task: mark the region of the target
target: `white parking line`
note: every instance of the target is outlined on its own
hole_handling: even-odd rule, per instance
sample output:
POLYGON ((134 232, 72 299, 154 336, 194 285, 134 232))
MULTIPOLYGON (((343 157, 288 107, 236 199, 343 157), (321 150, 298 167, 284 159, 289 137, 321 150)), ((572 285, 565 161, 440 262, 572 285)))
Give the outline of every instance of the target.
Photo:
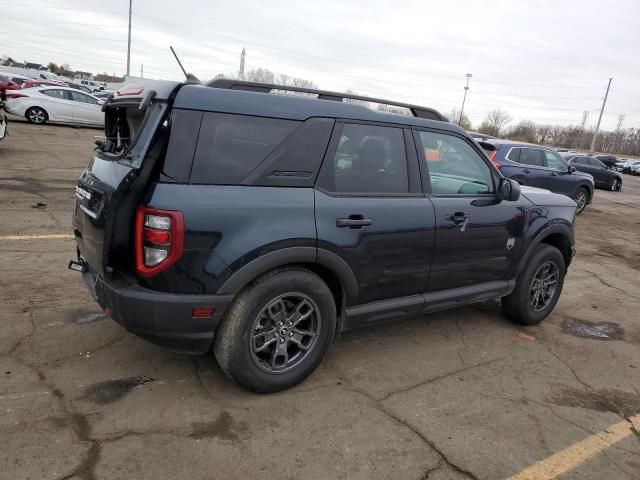
POLYGON ((5 240, 9 241, 32 240, 60 239, 72 239, 75 237, 70 234, 45 234, 41 235, 0 235, 0 241, 5 240))

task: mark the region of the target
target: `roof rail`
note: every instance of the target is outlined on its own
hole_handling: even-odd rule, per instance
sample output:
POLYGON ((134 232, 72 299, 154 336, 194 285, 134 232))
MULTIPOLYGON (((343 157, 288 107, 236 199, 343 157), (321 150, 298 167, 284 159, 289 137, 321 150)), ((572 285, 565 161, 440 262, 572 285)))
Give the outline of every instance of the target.
POLYGON ((432 120, 443 121, 448 121, 447 118, 434 109, 416 105, 365 96, 300 87, 271 84, 229 79, 217 79, 208 81, 205 85, 209 87, 237 90, 251 91, 255 92, 270 93, 275 90, 296 92, 312 94, 316 94, 318 99, 342 102, 346 99, 358 100, 367 102, 371 102, 405 108, 409 109, 413 116, 432 120))

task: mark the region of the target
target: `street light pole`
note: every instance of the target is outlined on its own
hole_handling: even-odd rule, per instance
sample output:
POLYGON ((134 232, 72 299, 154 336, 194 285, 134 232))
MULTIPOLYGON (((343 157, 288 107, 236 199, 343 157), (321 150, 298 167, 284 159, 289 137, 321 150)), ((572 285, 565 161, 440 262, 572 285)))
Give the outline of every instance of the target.
POLYGON ((126 76, 130 76, 130 62, 131 40, 131 28, 132 6, 132 0, 129 0, 129 6, 128 29, 128 38, 127 57, 127 61, 126 76))
POLYGON ((472 76, 472 74, 467 72, 466 77, 467 77, 466 84, 464 88, 464 90, 465 90, 461 109, 460 114, 458 125, 461 125, 466 98, 467 94, 467 92, 469 89, 469 81, 472 76))

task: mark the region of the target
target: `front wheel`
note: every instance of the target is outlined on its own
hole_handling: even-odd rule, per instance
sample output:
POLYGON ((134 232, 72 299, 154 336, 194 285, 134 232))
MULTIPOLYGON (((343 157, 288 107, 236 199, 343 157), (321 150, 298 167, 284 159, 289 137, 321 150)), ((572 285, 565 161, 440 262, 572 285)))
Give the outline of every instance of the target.
POLYGON ((577 204, 576 211, 576 216, 583 212, 587 205, 589 196, 588 192, 585 188, 581 187, 575 192, 573 199, 577 204))
POLYGON ((561 253, 557 248, 544 244, 537 246, 530 259, 527 263, 527 266, 517 279, 516 287, 510 295, 502 298, 502 304, 505 315, 514 322, 526 325, 535 325, 541 322, 551 313, 559 298, 562 290, 565 274, 565 262, 561 253))
POLYGON ((618 179, 613 177, 609 183, 609 190, 612 191, 621 191, 622 187, 622 182, 618 179))
POLYGON ((227 311, 216 333, 214 343, 214 354, 220 366, 226 375, 248 389, 258 393, 268 393, 280 391, 298 384, 314 371, 326 353, 334 337, 336 325, 336 307, 332 293, 322 279, 310 271, 302 268, 285 268, 264 274, 241 292, 227 311))
POLYGON ((30 123, 37 124, 44 124, 48 119, 48 114, 43 108, 39 107, 31 107, 26 111, 25 116, 30 123))

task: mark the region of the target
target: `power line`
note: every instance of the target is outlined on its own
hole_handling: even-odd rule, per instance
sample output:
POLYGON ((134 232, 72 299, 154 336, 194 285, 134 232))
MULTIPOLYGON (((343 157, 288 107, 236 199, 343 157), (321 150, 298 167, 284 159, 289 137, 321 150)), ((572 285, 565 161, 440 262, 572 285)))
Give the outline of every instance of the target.
POLYGON ((46 5, 24 4, 18 4, 14 3, 0 3, 0 6, 19 7, 21 11, 26 8, 45 9, 66 10, 77 11, 81 11, 95 13, 104 13, 121 14, 126 15, 126 11, 105 10, 87 9, 83 9, 76 7, 61 7, 46 5))

